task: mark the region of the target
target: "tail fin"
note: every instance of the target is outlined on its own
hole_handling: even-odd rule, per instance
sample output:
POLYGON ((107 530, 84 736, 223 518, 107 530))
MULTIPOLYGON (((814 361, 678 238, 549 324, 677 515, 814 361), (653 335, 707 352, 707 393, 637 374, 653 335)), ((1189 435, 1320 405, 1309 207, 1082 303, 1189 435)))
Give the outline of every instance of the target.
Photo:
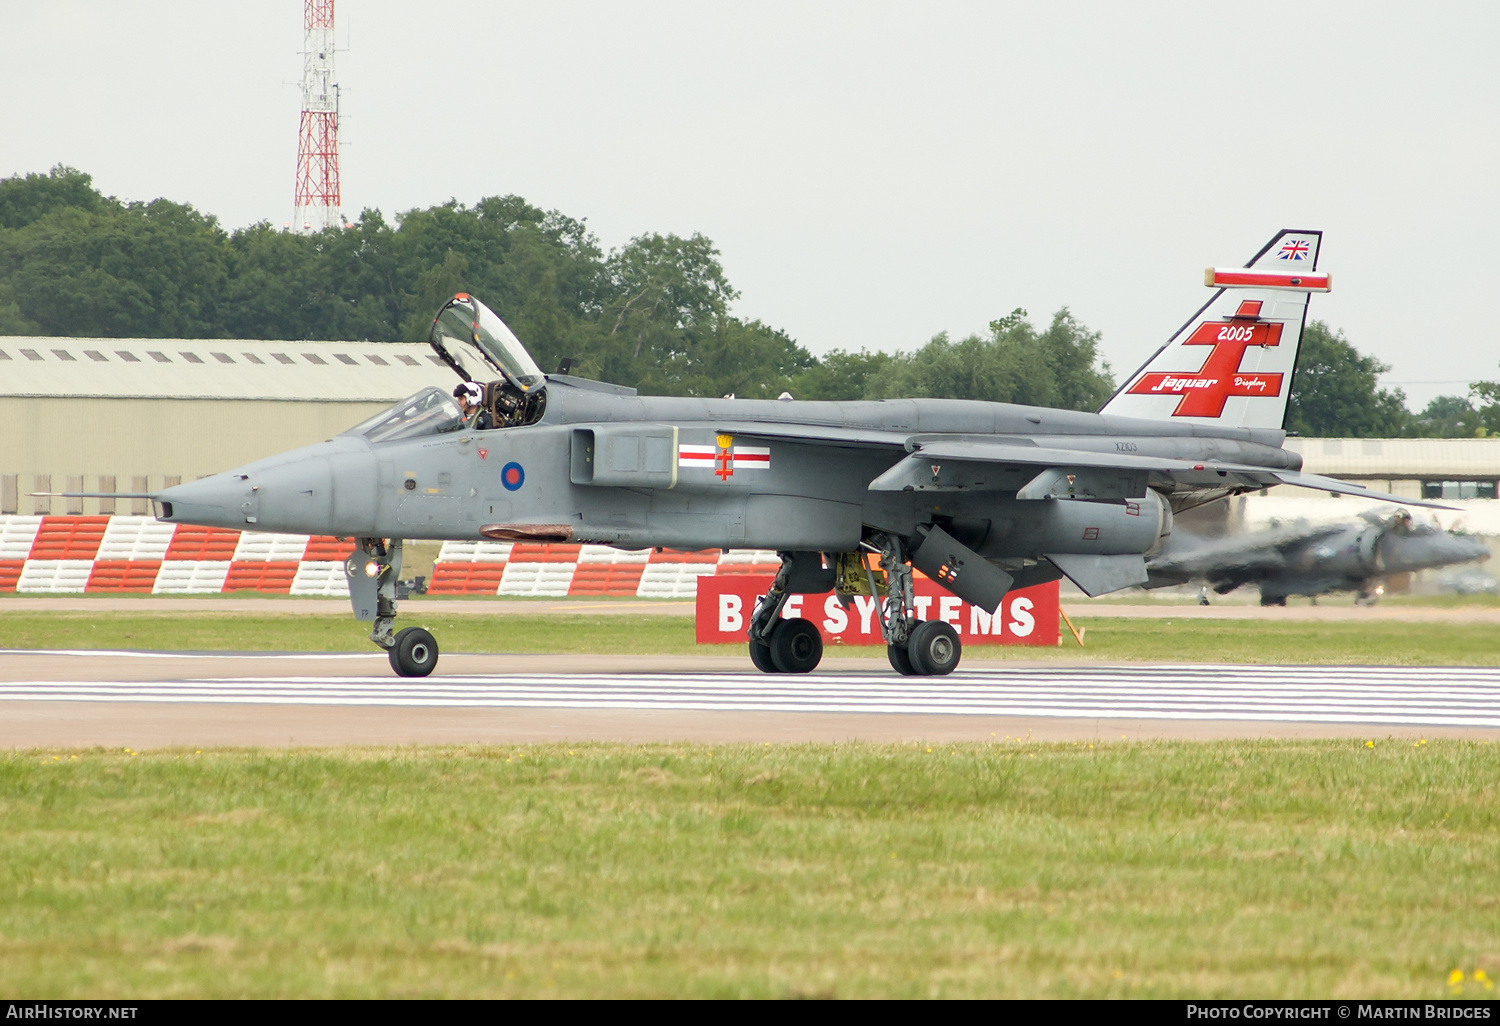
POLYGON ((1209 301, 1106 402, 1099 412, 1149 419, 1179 418, 1239 427, 1282 429, 1310 292, 1330 290, 1331 276, 1316 272, 1322 232, 1282 230, 1242 269, 1209 268, 1204 283, 1217 289, 1209 301))

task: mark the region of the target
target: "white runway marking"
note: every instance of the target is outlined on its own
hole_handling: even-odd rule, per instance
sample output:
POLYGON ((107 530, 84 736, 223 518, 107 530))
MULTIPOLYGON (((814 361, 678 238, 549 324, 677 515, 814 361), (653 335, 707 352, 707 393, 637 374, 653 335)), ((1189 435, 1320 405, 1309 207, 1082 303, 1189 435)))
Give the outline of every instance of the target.
POLYGON ((884 713, 1188 720, 1233 720, 1500 728, 1500 667, 1145 666, 1133 667, 962 670, 946 678, 902 678, 889 674, 814 674, 801 677, 730 673, 571 674, 442 676, 413 681, 389 676, 204 678, 154 682, 0 682, 0 700, 130 701, 134 702, 629 709, 834 713, 884 713))

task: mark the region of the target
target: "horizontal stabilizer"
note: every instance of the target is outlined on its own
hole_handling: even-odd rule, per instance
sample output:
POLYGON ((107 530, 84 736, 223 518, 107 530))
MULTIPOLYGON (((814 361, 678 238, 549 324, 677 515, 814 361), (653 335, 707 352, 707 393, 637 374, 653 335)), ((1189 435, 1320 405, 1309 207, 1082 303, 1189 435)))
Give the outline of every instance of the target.
POLYGON ((1090 598, 1146 583, 1148 578, 1144 557, 1139 554, 1114 555, 1060 554, 1049 553, 1045 556, 1090 598))

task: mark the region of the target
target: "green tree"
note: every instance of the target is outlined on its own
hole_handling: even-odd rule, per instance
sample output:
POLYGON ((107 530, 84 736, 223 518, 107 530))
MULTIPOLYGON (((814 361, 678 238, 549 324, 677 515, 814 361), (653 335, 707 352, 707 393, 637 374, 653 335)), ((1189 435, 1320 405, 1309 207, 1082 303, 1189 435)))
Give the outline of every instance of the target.
POLYGON ((403 213, 398 230, 388 239, 394 279, 390 293, 400 300, 399 338, 425 339, 433 316, 440 304, 457 291, 471 291, 501 316, 535 351, 538 362, 548 370, 563 350, 580 345, 583 327, 596 319, 605 280, 598 244, 583 223, 555 212, 544 211, 515 196, 487 197, 471 208, 455 203, 403 213))
POLYGON ((853 352, 836 349, 815 360, 793 380, 790 390, 798 399, 821 400, 855 400, 865 398, 871 379, 883 373, 893 358, 889 353, 865 351, 853 352))
POLYGON ((92 211, 101 210, 108 202, 93 188, 91 176, 72 168, 58 164, 46 175, 34 173, 0 180, 0 229, 15 229, 24 227, 57 210, 71 208, 92 211))
POLYGON ((1286 427, 1290 433, 1314 437, 1396 437, 1411 432, 1413 419, 1405 404, 1405 395, 1400 389, 1386 390, 1377 388, 1379 375, 1391 369, 1372 357, 1363 356, 1349 343, 1342 331, 1335 331, 1320 321, 1313 321, 1304 330, 1288 403, 1286 427))
POLYGON ((21 316, 37 324, 44 334, 113 337, 217 337, 223 334, 217 316, 226 278, 226 238, 214 220, 187 206, 160 199, 147 203, 107 204, 94 212, 81 207, 60 207, 0 239, 0 280, 6 281, 21 316))
POLYGON ((703 235, 645 234, 606 256, 584 222, 510 195, 407 211, 390 223, 377 210, 365 210, 352 225, 308 235, 280 232, 263 222, 226 235, 213 218, 165 199, 129 204, 99 194, 88 175, 59 165, 50 172, 0 179, 0 332, 92 336, 424 340, 434 312, 453 292, 472 292, 507 321, 546 371, 564 357, 575 359, 575 372, 663 394, 773 397, 785 391, 810 400, 904 395, 988 399, 1092 410, 1110 393, 1109 368, 1098 366, 1097 337, 1061 310, 1044 332, 1035 331, 1022 310, 991 323, 989 335, 952 342, 943 334, 912 354, 835 351, 818 361, 784 331, 729 313, 736 297, 713 244, 703 235))
POLYGON ((1470 386, 1469 394, 1475 411, 1476 426, 1473 434, 1478 437, 1491 437, 1500 436, 1500 381, 1479 381, 1470 386))
POLYGON ((790 388, 796 375, 815 365, 815 359, 784 332, 755 321, 745 322, 731 316, 721 315, 691 335, 685 349, 667 369, 669 376, 655 378, 656 390, 672 394, 704 396, 734 395, 740 398, 775 398, 790 388))
POLYGON ((687 239, 672 235, 648 234, 636 238, 608 257, 607 268, 611 294, 601 310, 599 342, 590 356, 603 375, 611 380, 628 381, 653 390, 670 389, 673 381, 681 376, 694 344, 713 331, 738 293, 728 284, 713 243, 698 233, 687 239))
POLYGON ((936 336, 925 346, 911 354, 899 353, 867 380, 866 398, 921 397, 985 400, 1046 407, 1092 411, 1102 404, 1114 389, 1108 365, 1098 366, 1099 334, 1083 327, 1065 307, 1055 314, 1047 330, 1038 334, 1021 308, 990 323, 990 337, 971 335, 954 343, 945 332, 936 336))
POLYGON ((320 328, 328 319, 328 310, 319 308, 314 267, 316 252, 303 237, 274 229, 263 221, 233 234, 228 247, 228 278, 221 308, 221 323, 225 336, 237 338, 262 338, 298 340, 318 337, 320 328))
POLYGON ((1435 398, 1413 419, 1412 428, 1414 434, 1423 437, 1472 437, 1478 425, 1477 414, 1468 398, 1461 396, 1440 396, 1435 398))

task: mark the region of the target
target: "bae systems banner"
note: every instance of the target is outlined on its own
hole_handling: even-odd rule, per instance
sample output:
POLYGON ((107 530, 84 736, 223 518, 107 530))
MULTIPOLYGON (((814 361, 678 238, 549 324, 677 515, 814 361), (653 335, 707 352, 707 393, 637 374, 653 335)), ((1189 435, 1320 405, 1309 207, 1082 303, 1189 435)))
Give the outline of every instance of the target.
MULTIPOLYGON (((999 644, 1056 646, 1059 642, 1059 587, 1057 582, 1009 592, 995 615, 971 606, 928 579, 919 578, 914 581, 918 619, 942 619, 954 627, 964 645, 999 644)), ((752 613, 756 599, 765 593, 774 577, 736 574, 699 577, 696 602, 696 641, 701 644, 744 643, 748 614, 752 613)), ((791 596, 783 610, 782 618, 804 617, 818 626, 826 643, 853 645, 884 645, 877 617, 877 600, 869 596, 854 596, 846 610, 832 593, 791 596)))

